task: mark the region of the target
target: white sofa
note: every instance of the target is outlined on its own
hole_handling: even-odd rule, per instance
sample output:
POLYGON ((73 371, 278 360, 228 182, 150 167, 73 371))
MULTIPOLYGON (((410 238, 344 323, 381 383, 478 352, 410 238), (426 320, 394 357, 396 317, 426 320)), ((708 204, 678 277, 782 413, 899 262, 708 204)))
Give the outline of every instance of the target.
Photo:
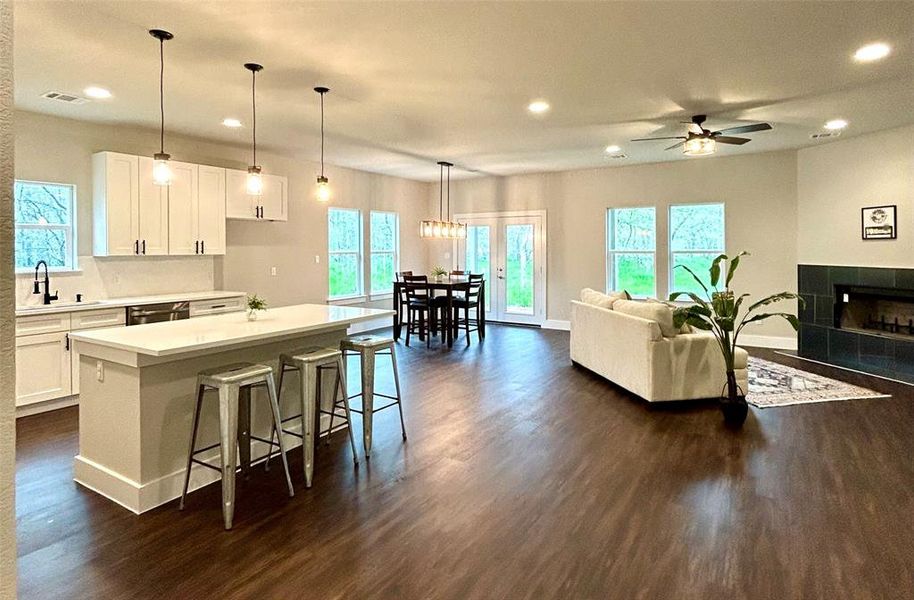
MULTIPOLYGON (((600 375, 650 402, 672 401, 720 397, 726 381, 726 370, 722 355, 713 335, 708 332, 674 333, 666 338, 661 331, 661 321, 669 335, 672 322, 628 314, 605 307, 614 305, 610 296, 602 305, 572 301, 570 354, 572 361, 600 375)), ((747 351, 738 347, 735 363, 737 382, 744 391, 748 390, 747 351)), ((635 306, 633 301, 625 301, 626 310, 643 314, 652 312, 635 306)))

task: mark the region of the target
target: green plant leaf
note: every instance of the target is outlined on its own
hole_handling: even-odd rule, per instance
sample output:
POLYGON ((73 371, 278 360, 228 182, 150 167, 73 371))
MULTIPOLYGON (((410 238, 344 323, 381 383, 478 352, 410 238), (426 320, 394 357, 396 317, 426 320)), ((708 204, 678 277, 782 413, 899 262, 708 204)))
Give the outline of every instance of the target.
POLYGON ((729 259, 725 254, 720 254, 713 260, 711 266, 709 270, 710 274, 710 282, 712 287, 716 288, 720 278, 721 270, 720 263, 729 259))
POLYGON ((750 256, 749 251, 742 251, 731 259, 729 264, 728 269, 725 285, 725 287, 729 288, 730 283, 739 265, 741 256, 750 256))
POLYGON ((750 305, 747 312, 751 312, 756 309, 773 303, 785 300, 796 299, 800 300, 801 304, 801 307, 805 306, 805 302, 797 294, 790 292, 782 292, 780 293, 771 295, 756 302, 750 305))
POLYGON ((799 320, 794 314, 778 312, 776 313, 760 313, 744 320, 740 327, 749 323, 761 321, 773 317, 781 317, 788 321, 794 329, 796 331, 799 327, 799 320))
POLYGON ((675 292, 669 295, 669 301, 671 302, 676 301, 680 297, 684 295, 689 297, 693 302, 702 306, 707 307, 708 303, 698 295, 691 292, 675 292))

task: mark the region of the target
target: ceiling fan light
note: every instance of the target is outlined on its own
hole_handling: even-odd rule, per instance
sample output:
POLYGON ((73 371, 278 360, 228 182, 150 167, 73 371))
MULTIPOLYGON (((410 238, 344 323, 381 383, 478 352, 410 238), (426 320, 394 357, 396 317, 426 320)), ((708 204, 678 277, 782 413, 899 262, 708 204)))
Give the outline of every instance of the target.
POLYGON ((686 141, 684 145, 683 154, 691 156, 703 156, 715 153, 716 149, 716 143, 714 139, 702 137, 695 137, 686 141))

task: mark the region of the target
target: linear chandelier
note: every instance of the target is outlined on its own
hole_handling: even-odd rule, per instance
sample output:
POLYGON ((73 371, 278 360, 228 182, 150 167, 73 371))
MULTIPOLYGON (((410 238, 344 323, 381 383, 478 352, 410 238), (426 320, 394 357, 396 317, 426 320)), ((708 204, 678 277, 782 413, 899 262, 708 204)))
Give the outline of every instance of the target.
POLYGON ((458 222, 451 222, 450 217, 450 199, 449 195, 450 173, 453 164, 445 161, 439 161, 439 210, 439 220, 424 220, 420 222, 420 237, 431 239, 465 239, 467 234, 467 226, 458 222), (444 168, 447 168, 447 217, 445 221, 443 208, 444 192, 444 168))

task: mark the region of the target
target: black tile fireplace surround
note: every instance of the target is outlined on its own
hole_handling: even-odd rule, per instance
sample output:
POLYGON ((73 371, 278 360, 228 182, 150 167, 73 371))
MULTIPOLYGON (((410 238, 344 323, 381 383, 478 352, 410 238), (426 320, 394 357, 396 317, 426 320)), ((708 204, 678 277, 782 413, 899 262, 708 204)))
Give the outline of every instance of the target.
POLYGON ((914 310, 914 269, 807 265, 798 265, 798 288, 807 305, 799 314, 800 325, 798 351, 800 356, 914 384, 914 335, 909 327, 909 320, 914 310), (852 307, 845 303, 845 299, 854 301, 852 307))

